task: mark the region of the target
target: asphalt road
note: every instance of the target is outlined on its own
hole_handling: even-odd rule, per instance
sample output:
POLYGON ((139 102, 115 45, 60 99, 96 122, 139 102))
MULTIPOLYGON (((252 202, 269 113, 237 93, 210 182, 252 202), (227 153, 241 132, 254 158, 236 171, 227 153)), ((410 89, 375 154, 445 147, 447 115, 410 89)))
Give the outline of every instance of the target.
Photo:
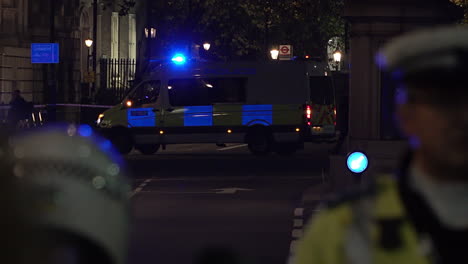
POLYGON ((328 163, 327 154, 331 146, 326 144, 310 144, 302 151, 291 157, 272 155, 265 157, 253 157, 244 145, 230 145, 224 148, 220 148, 213 145, 183 145, 173 146, 152 156, 143 156, 136 152, 130 154, 127 159, 133 179, 132 203, 133 207, 133 227, 130 246, 129 264, 208 263, 198 261, 207 249, 218 250, 212 256, 218 256, 214 263, 223 263, 220 255, 231 253, 243 263, 251 263, 286 264, 289 257, 292 242, 299 236, 295 227, 302 225, 301 198, 305 189, 322 182, 322 168, 328 163))

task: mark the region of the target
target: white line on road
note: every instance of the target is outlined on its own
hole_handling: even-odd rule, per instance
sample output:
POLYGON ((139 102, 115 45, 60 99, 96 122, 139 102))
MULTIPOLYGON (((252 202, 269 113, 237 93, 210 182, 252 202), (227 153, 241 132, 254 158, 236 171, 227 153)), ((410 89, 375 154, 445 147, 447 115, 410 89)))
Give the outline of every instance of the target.
POLYGON ((245 147, 248 145, 246 144, 240 144, 242 145, 238 145, 227 147, 223 147, 225 148, 218 149, 218 151, 223 151, 239 148, 245 147))
POLYGON ((129 197, 131 198, 142 191, 143 189, 147 184, 147 183, 151 182, 151 179, 147 179, 141 183, 135 190, 130 193, 129 197))
POLYGON ((289 255, 287 263, 290 264, 295 263, 295 252, 297 247, 298 241, 303 235, 303 226, 304 222, 303 218, 304 212, 304 208, 295 208, 294 211, 293 225, 293 229, 291 234, 292 240, 290 246, 289 255))
MULTIPOLYGON (((249 181, 260 178, 253 176, 233 177, 227 177, 194 177, 190 178, 186 177, 164 178, 153 179, 151 180, 152 182, 163 181, 224 181, 249 181)), ((279 176, 277 177, 271 177, 272 180, 286 180, 290 181, 311 180, 315 180, 320 178, 318 177, 308 176, 288 177, 279 176)))
POLYGON ((298 244, 298 241, 297 240, 293 240, 292 242, 291 240, 290 247, 290 253, 294 253, 296 248, 298 244))
POLYGON ((165 194, 216 194, 216 193, 212 191, 210 192, 195 192, 197 191, 191 192, 177 192, 161 191, 139 191, 142 193, 148 193, 165 194))
POLYGON ((301 227, 302 229, 303 223, 303 219, 294 219, 294 222, 293 227, 301 227))
POLYGON ((294 216, 298 217, 302 217, 303 216, 304 208, 296 208, 294 212, 294 216))
POLYGON ((303 230, 301 229, 293 229, 292 233, 292 237, 296 239, 297 239, 301 238, 303 234, 303 230))

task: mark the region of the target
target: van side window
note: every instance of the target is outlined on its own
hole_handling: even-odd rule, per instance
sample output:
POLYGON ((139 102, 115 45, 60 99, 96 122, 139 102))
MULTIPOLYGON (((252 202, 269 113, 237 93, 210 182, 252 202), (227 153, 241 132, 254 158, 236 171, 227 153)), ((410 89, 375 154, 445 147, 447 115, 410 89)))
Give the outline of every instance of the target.
POLYGON ((331 78, 328 76, 313 76, 309 78, 311 99, 310 99, 313 103, 327 105, 334 104, 334 100, 335 102, 333 87, 331 78))
POLYGON ((138 87, 132 92, 128 96, 130 100, 133 100, 135 105, 149 104, 156 103, 160 93, 160 89, 161 83, 160 81, 151 81, 144 83, 138 87))
POLYGON ((211 105, 211 101, 210 88, 200 79, 174 79, 169 81, 168 86, 169 98, 171 106, 194 106, 211 105))
POLYGON ((210 89, 211 93, 212 103, 244 103, 246 100, 246 94, 247 78, 214 78, 212 79, 205 79, 203 80, 210 89))

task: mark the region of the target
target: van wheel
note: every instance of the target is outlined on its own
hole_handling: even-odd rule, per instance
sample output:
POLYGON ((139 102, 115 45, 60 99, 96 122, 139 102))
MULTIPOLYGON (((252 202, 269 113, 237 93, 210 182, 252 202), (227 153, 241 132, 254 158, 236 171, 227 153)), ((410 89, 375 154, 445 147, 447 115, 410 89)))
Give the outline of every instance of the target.
POLYGON ((123 154, 124 155, 129 154, 133 147, 133 143, 131 135, 129 131, 123 128, 117 128, 111 130, 109 138, 112 143, 119 153, 123 154))
POLYGON ((270 153, 271 152, 272 144, 273 139, 272 141, 271 133, 270 133, 264 128, 256 128, 251 131, 250 131, 247 136, 247 141, 248 147, 251 153, 257 156, 264 156, 270 153))
POLYGON ((159 150, 160 146, 159 144, 145 144, 141 145, 135 145, 135 148, 141 153, 145 155, 152 155, 156 153, 159 150))
POLYGON ((295 154, 297 150, 297 144, 293 143, 280 143, 276 145, 276 153, 283 156, 289 156, 295 154))

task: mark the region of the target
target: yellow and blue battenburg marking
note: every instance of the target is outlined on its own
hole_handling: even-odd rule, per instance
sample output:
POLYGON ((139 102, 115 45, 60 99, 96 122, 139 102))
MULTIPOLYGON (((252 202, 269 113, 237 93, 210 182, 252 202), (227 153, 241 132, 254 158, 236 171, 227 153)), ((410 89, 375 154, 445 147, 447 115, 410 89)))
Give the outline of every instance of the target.
POLYGON ((127 109, 127 119, 128 127, 157 127, 164 118, 164 127, 203 127, 236 126, 245 126, 262 125, 266 126, 281 125, 295 125, 302 122, 301 116, 301 108, 297 105, 247 105, 238 104, 234 105, 192 106, 180 107, 171 112, 167 112, 163 118, 151 108, 133 108, 127 109))
POLYGON ((133 109, 128 109, 127 112, 127 117, 128 127, 155 127, 156 125, 156 113, 152 111, 154 110, 151 108, 137 108, 133 109))
POLYGON ((213 126, 213 106, 188 106, 190 107, 185 107, 184 116, 184 126, 213 126))
POLYGON ((242 125, 249 126, 253 125, 258 124, 269 126, 272 125, 273 121, 273 106, 271 105, 243 105, 242 110, 242 125))

